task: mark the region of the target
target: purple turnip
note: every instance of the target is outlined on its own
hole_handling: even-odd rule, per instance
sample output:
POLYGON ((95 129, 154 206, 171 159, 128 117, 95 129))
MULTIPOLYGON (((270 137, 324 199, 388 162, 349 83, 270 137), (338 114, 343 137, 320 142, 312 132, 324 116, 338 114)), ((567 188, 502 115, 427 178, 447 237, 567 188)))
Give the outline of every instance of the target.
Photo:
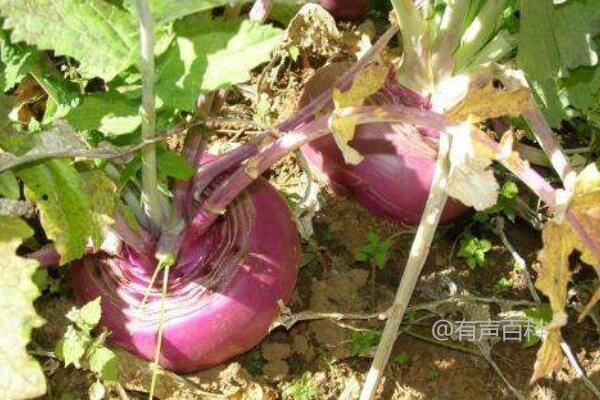
MULTIPOLYGON (((213 223, 209 230, 192 243, 183 246, 192 246, 185 262, 178 262, 171 269, 165 301, 164 326, 160 365, 171 370, 183 373, 213 366, 248 350, 260 342, 268 332, 269 327, 279 312, 278 302, 289 300, 296 281, 300 255, 298 235, 285 201, 264 179, 258 179, 232 204, 224 217, 213 223)), ((111 331, 110 342, 150 361, 155 353, 160 321, 160 282, 152 287, 147 303, 142 306, 142 300, 156 268, 156 262, 126 246, 122 256, 90 255, 79 261, 71 273, 77 302, 84 303, 102 295, 102 324, 111 331)))
MULTIPOLYGON (((364 156, 364 161, 354 166, 345 163, 342 154, 331 135, 325 136, 311 142, 302 147, 302 152, 317 175, 330 184, 335 191, 342 194, 349 194, 375 214, 386 216, 403 223, 416 224, 420 220, 430 188, 437 152, 437 133, 398 124, 376 123, 359 126, 351 145, 364 156)), ((345 68, 342 64, 331 64, 321 69, 306 85, 299 106, 304 106, 312 99, 333 86, 337 78, 345 68)), ((371 103, 385 104, 397 102, 416 107, 427 108, 427 102, 417 95, 397 86, 395 79, 390 79, 385 87, 371 99, 371 103)), ((450 202, 447 206, 442 220, 447 222, 465 213, 468 209, 457 202, 450 202)))
POLYGON ((361 17, 368 10, 370 1, 368 0, 321 0, 320 4, 332 14, 337 19, 353 20, 361 17))

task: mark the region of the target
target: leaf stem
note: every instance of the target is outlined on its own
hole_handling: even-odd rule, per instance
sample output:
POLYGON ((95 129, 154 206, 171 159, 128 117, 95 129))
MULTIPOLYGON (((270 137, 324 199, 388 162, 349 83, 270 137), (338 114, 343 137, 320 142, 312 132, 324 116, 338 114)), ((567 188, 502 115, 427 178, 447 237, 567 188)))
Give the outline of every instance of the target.
MULTIPOLYGON (((141 53, 140 71, 142 76, 142 107, 141 111, 142 119, 142 140, 146 140, 154 137, 156 116, 154 90, 155 69, 154 56, 154 25, 149 0, 135 0, 139 18, 141 53)), ((142 200, 152 228, 158 231, 163 219, 163 213, 158 185, 156 157, 156 148, 154 144, 150 144, 142 148, 142 200)))
POLYGON ((402 38, 404 57, 402 68, 398 75, 398 78, 402 84, 425 96, 429 94, 433 91, 433 78, 431 53, 431 49, 428 36, 427 27, 419 10, 412 0, 391 0, 401 32, 402 38))
POLYGON ((170 266, 168 264, 164 270, 160 303, 160 319, 159 328, 157 334, 157 341, 153 364, 149 395, 149 400, 154 400, 154 393, 158 374, 162 343, 165 321, 164 322, 165 304, 168 287, 168 282, 170 266))
POLYGON ((388 360, 401 323, 421 271, 428 257, 431 245, 443 211, 448 198, 445 189, 450 166, 448 157, 450 145, 450 134, 441 134, 439 144, 438 155, 431 188, 421 220, 410 251, 409 257, 378 347, 372 364, 361 392, 360 400, 371 400, 375 398, 377 388, 388 360))
POLYGON ((470 64, 472 60, 488 41, 494 33, 497 28, 497 22, 500 14, 506 3, 506 0, 490 0, 486 1, 479 13, 466 30, 463 35, 460 46, 454 55, 455 70, 459 70, 470 64))
POLYGON ((564 151, 556 139, 554 134, 543 115, 537 106, 532 100, 523 112, 523 116, 527 123, 530 127, 543 150, 548 155, 553 167, 563 182, 564 186, 568 191, 573 185, 576 177, 576 173, 570 164, 568 159, 564 151))
POLYGON ((464 23, 468 10, 469 2, 462 0, 450 0, 447 5, 440 24, 440 29, 434 44, 432 57, 433 69, 436 75, 436 83, 442 81, 451 77, 454 67, 454 59, 453 55, 460 42, 464 23))

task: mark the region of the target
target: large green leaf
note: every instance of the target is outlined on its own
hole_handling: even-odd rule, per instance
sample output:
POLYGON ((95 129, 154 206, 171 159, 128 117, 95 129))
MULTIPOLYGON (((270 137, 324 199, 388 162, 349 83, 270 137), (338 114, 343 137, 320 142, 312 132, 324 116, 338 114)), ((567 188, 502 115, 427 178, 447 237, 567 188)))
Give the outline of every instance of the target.
POLYGON ((26 348, 31 336, 31 330, 44 322, 36 313, 32 303, 39 296, 39 290, 31 279, 37 267, 37 262, 16 256, 16 251, 21 242, 32 235, 33 231, 20 218, 0 217, 0 328, 2 334, 0 338, 0 398, 16 400, 33 398, 43 395, 46 391, 46 382, 40 365, 27 353, 26 348))
POLYGON ((195 13, 208 10, 228 4, 242 4, 247 2, 250 0, 152 0, 150 1, 154 18, 158 24, 177 19, 195 13))
MULTIPOLYGON (((90 240, 98 247, 102 242, 102 227, 106 224, 114 206, 114 196, 115 188, 105 176, 98 172, 78 172, 68 158, 56 158, 37 163, 26 164, 14 170, 16 176, 24 182, 26 197, 35 203, 40 213, 40 219, 45 232, 49 239, 53 240, 60 255, 62 264, 78 259, 83 255, 90 240)), ((10 132, 0 132, 0 147, 5 151, 12 153, 11 157, 26 157, 31 154, 36 154, 61 145, 67 147, 71 145, 67 140, 69 131, 62 132, 67 135, 58 135, 61 130, 53 132, 43 132, 38 135, 10 132)))
POLYGON ((54 241, 61 258, 61 265, 82 257, 90 237, 96 245, 101 243, 101 228, 99 222, 91 210, 91 203, 86 193, 79 175, 67 159, 54 159, 35 166, 18 170, 17 175, 25 183, 25 194, 39 209, 41 222, 47 236, 54 241))
POLYGON ((65 55, 75 58, 80 62, 79 71, 86 77, 100 77, 106 80, 110 80, 132 63, 137 55, 137 27, 135 19, 125 10, 102 0, 38 0, 34 1, 12 0, 0 0, 0 13, 4 20, 4 28, 12 30, 12 42, 24 41, 41 49, 53 49, 57 55, 65 55))
POLYGON ((598 41, 594 39, 600 32, 600 10, 597 0, 571 0, 559 5, 554 5, 553 0, 521 0, 519 49, 517 60, 520 68, 526 73, 538 100, 551 124, 557 126, 561 120, 569 117, 569 108, 574 107, 585 114, 600 94, 600 81, 597 77, 598 61, 598 41))
POLYGON ((207 91, 223 88, 248 80, 252 69, 269 59, 271 53, 281 40, 282 31, 269 25, 262 25, 246 20, 228 20, 221 18, 213 19, 205 14, 191 16, 178 22, 175 28, 177 36, 165 54, 160 57, 157 66, 157 94, 163 102, 171 107, 189 111, 193 110, 200 91, 207 91))
POLYGON ((36 49, 21 43, 16 44, 11 42, 9 32, 0 29, 0 59, 2 63, 0 75, 0 89, 5 92, 11 89, 23 79, 26 75, 31 74, 48 95, 43 123, 48 123, 65 115, 79 103, 79 88, 75 83, 65 80, 53 66, 47 56, 36 49))
POLYGON ((136 103, 118 92, 97 92, 86 96, 80 106, 66 117, 67 121, 75 128, 80 131, 87 130, 97 130, 107 135, 118 135, 130 133, 136 130, 141 125, 141 116, 139 112, 139 102, 136 103))
POLYGON ((11 89, 17 84, 30 72, 32 64, 37 62, 39 55, 33 50, 21 44, 15 45, 10 41, 9 32, 0 29, 0 60, 2 63, 2 69, 0 75, 0 91, 5 92, 11 89))

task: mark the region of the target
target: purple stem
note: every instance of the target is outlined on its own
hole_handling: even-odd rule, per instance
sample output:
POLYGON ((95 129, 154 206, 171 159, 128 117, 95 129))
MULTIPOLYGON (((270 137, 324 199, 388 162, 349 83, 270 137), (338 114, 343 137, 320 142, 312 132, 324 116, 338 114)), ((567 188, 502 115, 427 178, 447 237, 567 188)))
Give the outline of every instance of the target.
MULTIPOLYGON (((360 60, 350 68, 347 72, 343 74, 337 82, 335 87, 342 90, 347 88, 356 76, 371 60, 375 56, 383 50, 391 38, 397 33, 399 29, 397 25, 392 25, 364 55, 360 60)), ((330 89, 323 92, 306 106, 297 112, 291 117, 277 125, 277 130, 285 132, 292 130, 313 117, 315 113, 325 106, 331 101, 333 89, 330 89)))
MULTIPOLYGON (((229 160, 213 164, 214 161, 206 165, 199 168, 194 179, 193 192, 196 198, 215 177, 222 174, 243 160, 254 155, 260 150, 258 143, 266 135, 274 135, 273 131, 267 131, 257 137, 257 141, 237 148, 220 157, 229 160), (257 146, 256 151, 252 146, 257 146)), ((309 121, 313 118, 316 112, 331 102, 333 89, 324 92, 289 118, 278 124, 275 130, 282 132, 288 132, 309 121)), ((354 78, 371 60, 376 55, 381 51, 398 31, 398 26, 394 25, 386 31, 361 59, 340 78, 336 85, 337 88, 344 89, 351 83, 354 78)))
POLYGON ((287 133, 264 150, 248 160, 245 164, 239 167, 217 187, 201 204, 193 219, 188 225, 183 236, 185 241, 182 245, 179 257, 179 262, 186 262, 187 249, 193 249, 193 243, 203 234, 207 231, 215 220, 224 213, 228 205, 256 179, 263 173, 288 154, 305 144, 329 133, 328 116, 324 116, 305 125, 293 132, 287 133))
POLYGON ((571 188, 576 177, 576 173, 571 166, 562 148, 559 144, 552 130, 538 107, 531 101, 528 105, 523 113, 523 117, 531 128, 544 152, 547 154, 555 170, 563 182, 565 189, 571 188))
MULTIPOLYGON (((176 180, 174 186, 174 217, 177 219, 186 219, 187 221, 188 216, 187 212, 189 203, 192 195, 192 181, 190 180, 184 181, 176 180)), ((204 150, 205 144, 204 139, 200 133, 191 131, 186 136, 186 138, 183 150, 183 155, 188 164, 197 167, 201 160, 204 150)))
POLYGON ((238 165, 245 160, 257 154, 259 150, 260 144, 269 135, 263 134, 252 141, 236 148, 213 160, 199 166, 194 177, 192 187, 192 200, 199 200, 202 193, 215 178, 234 167, 238 165))
POLYGON ((137 230, 132 229, 118 210, 114 217, 114 224, 110 227, 118 237, 127 245, 137 252, 142 254, 146 252, 150 243, 154 240, 154 237, 150 234, 140 225, 137 230))

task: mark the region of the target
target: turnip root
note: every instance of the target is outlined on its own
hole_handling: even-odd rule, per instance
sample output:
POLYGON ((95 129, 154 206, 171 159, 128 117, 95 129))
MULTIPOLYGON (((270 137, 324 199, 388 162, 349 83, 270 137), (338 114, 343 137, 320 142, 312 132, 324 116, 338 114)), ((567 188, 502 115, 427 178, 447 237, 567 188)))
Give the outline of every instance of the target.
MULTIPOLYGON (((285 201, 264 179, 258 179, 230 206, 226 215, 217 221, 195 242, 184 263, 176 263, 171 269, 167 294, 165 301, 164 328, 160 364, 164 367, 177 372, 184 373, 213 366, 248 350, 260 342, 266 335, 271 324, 279 312, 278 302, 289 300, 296 281, 300 255, 298 235, 285 201)), ((102 324, 112 332, 110 339, 112 343, 150 361, 156 349, 160 320, 160 282, 150 288, 147 304, 141 304, 157 263, 127 246, 122 256, 90 255, 78 262, 72 273, 77 302, 84 303, 102 295, 102 324)))
POLYGON ((321 0, 320 4, 332 14, 337 19, 344 19, 353 20, 358 18, 365 14, 368 9, 370 1, 368 0, 321 0))
MULTIPOLYGON (((349 194, 371 211, 379 215, 383 215, 403 223, 416 224, 420 220, 430 188, 437 152, 437 133, 429 130, 418 129, 402 124, 375 123, 359 126, 351 143, 352 147, 364 156, 364 160, 357 165, 346 164, 336 143, 331 135, 324 136, 302 147, 302 152, 317 175, 331 185, 336 192, 343 194, 349 194)), ((336 79, 344 69, 343 64, 332 64, 321 69, 307 84, 300 100, 301 107, 324 91, 332 87, 336 79)), ((390 79, 387 86, 373 97, 372 102, 410 102, 408 105, 422 108, 427 106, 426 102, 414 93, 409 97, 411 93, 402 88, 388 87, 397 84, 394 80, 390 79)), ((449 201, 441 220, 447 222, 465 213, 467 208, 457 202, 449 201)))

